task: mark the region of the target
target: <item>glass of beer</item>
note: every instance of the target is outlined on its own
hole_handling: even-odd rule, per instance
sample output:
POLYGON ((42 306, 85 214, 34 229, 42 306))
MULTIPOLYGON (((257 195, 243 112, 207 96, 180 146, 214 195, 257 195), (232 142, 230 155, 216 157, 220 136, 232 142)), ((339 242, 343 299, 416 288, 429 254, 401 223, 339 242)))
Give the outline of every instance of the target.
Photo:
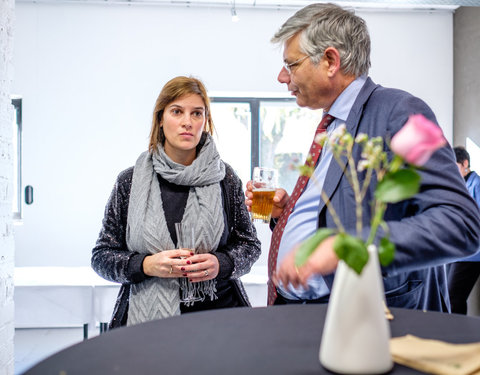
POLYGON ((273 199, 277 185, 278 172, 273 168, 255 167, 253 172, 252 185, 253 199, 251 209, 251 215, 252 221, 258 220, 269 224, 273 203, 273 199))

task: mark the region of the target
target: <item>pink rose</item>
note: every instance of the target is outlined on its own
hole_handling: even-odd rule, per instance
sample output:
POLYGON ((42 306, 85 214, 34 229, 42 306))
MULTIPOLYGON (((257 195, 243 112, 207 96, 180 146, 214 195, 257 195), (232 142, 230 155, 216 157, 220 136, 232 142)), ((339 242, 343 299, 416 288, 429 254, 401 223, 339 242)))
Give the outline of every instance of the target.
POLYGON ((435 151, 446 144, 446 140, 441 129, 434 123, 421 114, 411 115, 405 125, 394 136, 391 141, 391 146, 392 151, 400 156, 406 161, 411 164, 418 166, 424 165, 435 151))

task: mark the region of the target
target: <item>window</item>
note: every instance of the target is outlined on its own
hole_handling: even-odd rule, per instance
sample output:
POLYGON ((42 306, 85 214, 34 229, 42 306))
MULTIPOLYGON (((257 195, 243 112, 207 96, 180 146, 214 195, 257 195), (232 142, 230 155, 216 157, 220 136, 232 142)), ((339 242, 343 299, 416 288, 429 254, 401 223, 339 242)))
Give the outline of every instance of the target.
POLYGON ((287 190, 290 194, 293 190, 299 175, 299 173, 296 167, 304 163, 315 131, 321 119, 322 112, 299 108, 292 99, 287 102, 269 101, 260 101, 260 120, 259 124, 260 150, 258 165, 276 168, 279 172, 279 186, 287 190))
POLYGON ((214 136, 218 150, 223 160, 231 165, 244 183, 250 179, 251 171, 252 159, 255 159, 252 154, 254 148, 251 143, 252 135, 252 111, 249 102, 220 101, 215 100, 211 105, 213 122, 215 127, 215 132, 214 136))
MULTIPOLYGON (((211 97, 212 116, 216 131, 214 137, 220 154, 223 160, 232 166, 241 179, 245 190, 245 183, 250 180, 255 166, 275 167, 279 172, 279 186, 291 194, 299 174, 296 166, 303 164, 317 126, 321 119, 322 112, 299 108, 293 98, 266 98, 244 97, 240 98, 224 97, 211 97)), ((258 237, 262 244, 262 253, 259 259, 252 268, 251 276, 258 277, 266 283, 267 277, 267 258, 271 235, 268 224, 260 223, 255 223, 258 237)))
POLYGON ((212 97, 212 113, 217 135, 216 141, 221 157, 233 167, 244 183, 250 179, 254 167, 259 165, 279 169, 279 186, 291 193, 298 177, 298 172, 295 167, 303 163, 309 150, 312 137, 321 118, 321 111, 315 111, 299 108, 293 98, 242 98, 212 97))
POLYGON ((480 168, 480 146, 474 141, 470 137, 466 137, 466 148, 470 156, 470 165, 472 170, 474 170, 478 171, 480 168))
POLYGON ((22 144, 22 98, 12 98, 12 104, 14 108, 12 130, 13 133, 12 138, 13 151, 12 149, 13 161, 13 198, 12 205, 13 219, 18 220, 22 218, 22 196, 21 192, 22 184, 21 164, 22 144))

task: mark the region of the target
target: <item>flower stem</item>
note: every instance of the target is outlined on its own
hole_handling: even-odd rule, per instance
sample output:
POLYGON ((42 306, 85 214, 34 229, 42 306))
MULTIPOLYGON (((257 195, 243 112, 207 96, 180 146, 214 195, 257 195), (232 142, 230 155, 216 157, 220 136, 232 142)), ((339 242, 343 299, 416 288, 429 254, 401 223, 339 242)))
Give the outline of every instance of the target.
POLYGON ((367 246, 373 243, 377 230, 379 226, 382 222, 384 213, 386 209, 386 205, 384 202, 376 201, 375 202, 374 215, 372 219, 370 231, 368 239, 366 244, 367 246))
POLYGON ((321 196, 325 204, 333 219, 336 226, 339 231, 345 233, 345 230, 342 224, 340 219, 331 203, 330 199, 329 198, 323 189, 323 185, 321 187, 317 179, 316 179, 313 174, 310 178, 311 181, 318 187, 321 192, 321 196))
POLYGON ((373 168, 369 167, 367 170, 365 178, 361 192, 360 197, 361 195, 361 197, 362 202, 366 194, 368 188, 370 184, 371 179, 373 174, 373 168))
POLYGON ((362 195, 357 174, 355 161, 352 155, 351 148, 347 152, 348 161, 349 165, 349 169, 351 174, 351 183, 354 193, 355 200, 356 206, 355 204, 356 220, 356 228, 357 236, 360 237, 362 230, 362 195))
POLYGON ((389 167, 389 171, 392 172, 396 172, 402 166, 404 162, 403 158, 396 154, 395 153, 394 158, 393 158, 389 167))
POLYGON ((340 219, 335 210, 324 190, 322 188, 321 196, 325 203, 338 229, 340 233, 345 233, 345 230, 342 224, 340 219))

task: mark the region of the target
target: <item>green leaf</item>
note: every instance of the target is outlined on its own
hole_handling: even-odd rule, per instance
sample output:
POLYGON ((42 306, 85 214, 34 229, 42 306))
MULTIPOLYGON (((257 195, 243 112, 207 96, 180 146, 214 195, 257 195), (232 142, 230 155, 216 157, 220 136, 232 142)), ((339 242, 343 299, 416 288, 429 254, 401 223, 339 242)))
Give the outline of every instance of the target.
POLYGON ((299 167, 298 168, 299 171, 301 176, 304 176, 311 177, 313 173, 314 169, 313 167, 305 165, 303 165, 299 167))
POLYGON ((323 228, 318 230, 314 235, 310 237, 301 244, 295 255, 295 265, 298 267, 302 266, 307 260, 312 253, 313 253, 320 243, 328 237, 334 234, 336 232, 332 229, 328 228, 323 228))
POLYGON ((385 203, 395 203, 404 200, 413 196, 418 192, 420 184, 420 176, 414 169, 408 168, 410 169, 402 169, 395 172, 387 173, 384 177, 378 184, 376 188, 375 195, 376 199, 385 203))
POLYGON ((395 253, 395 245, 386 237, 385 237, 380 240, 380 243, 378 248, 379 256, 379 260, 382 266, 386 266, 388 265, 393 261, 395 253))
POLYGON ((337 236, 334 242, 333 246, 337 256, 341 259, 351 268, 358 274, 360 275, 362 271, 368 260, 369 256, 365 243, 360 239, 347 234, 342 233, 337 236))

